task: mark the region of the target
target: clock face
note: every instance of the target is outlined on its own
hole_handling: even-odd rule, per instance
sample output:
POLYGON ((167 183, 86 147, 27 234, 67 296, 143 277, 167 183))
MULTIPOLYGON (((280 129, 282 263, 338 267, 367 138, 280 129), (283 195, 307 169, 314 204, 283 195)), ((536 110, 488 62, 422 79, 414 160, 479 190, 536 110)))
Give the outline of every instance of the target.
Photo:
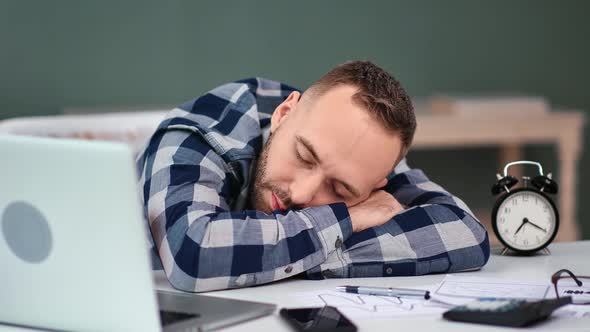
POLYGON ((513 249, 526 251, 530 251, 540 249, 553 240, 557 229, 557 215, 553 204, 544 196, 537 192, 530 190, 522 190, 514 192, 505 198, 498 207, 495 217, 495 222, 496 234, 502 242, 513 249))

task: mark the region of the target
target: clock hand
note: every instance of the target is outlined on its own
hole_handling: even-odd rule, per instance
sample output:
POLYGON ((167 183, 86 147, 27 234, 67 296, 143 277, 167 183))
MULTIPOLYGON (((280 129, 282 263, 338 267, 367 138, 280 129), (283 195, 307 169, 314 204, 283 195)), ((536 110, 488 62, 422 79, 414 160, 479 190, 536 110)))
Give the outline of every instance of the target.
POLYGON ((532 225, 532 226, 537 228, 541 230, 546 233, 547 231, 547 230, 537 225, 536 224, 529 221, 527 222, 532 225))
POLYGON ((522 227, 528 222, 528 219, 524 218, 522 223, 518 228, 514 234, 515 235, 519 232, 522 227))

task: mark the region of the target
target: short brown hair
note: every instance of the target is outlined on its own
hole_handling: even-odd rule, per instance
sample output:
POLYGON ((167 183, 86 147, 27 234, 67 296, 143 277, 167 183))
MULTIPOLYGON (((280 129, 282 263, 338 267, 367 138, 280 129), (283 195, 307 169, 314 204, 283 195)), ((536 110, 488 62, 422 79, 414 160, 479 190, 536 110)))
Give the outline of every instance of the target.
POLYGON ((399 134, 402 142, 402 151, 400 159, 404 157, 411 145, 417 124, 412 103, 404 88, 392 75, 369 61, 351 61, 342 64, 332 69, 313 84, 309 88, 305 93, 311 99, 322 95, 332 88, 341 85, 351 85, 357 87, 358 91, 353 96, 353 101, 366 108, 375 119, 384 125, 385 129, 395 134, 399 134))

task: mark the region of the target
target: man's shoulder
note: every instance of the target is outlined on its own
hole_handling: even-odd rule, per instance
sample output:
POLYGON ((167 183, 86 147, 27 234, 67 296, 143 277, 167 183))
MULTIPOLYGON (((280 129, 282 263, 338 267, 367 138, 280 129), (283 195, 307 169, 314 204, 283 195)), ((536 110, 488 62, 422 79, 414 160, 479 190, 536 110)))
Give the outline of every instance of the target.
POLYGON ((232 159, 253 157, 259 152, 262 146, 262 130, 270 124, 270 119, 273 111, 295 88, 280 82, 258 77, 231 82, 221 85, 200 96, 181 105, 169 112, 159 126, 158 130, 178 129, 189 130, 201 135, 220 155, 227 156, 232 159))
POLYGON ((229 107, 233 110, 245 114, 255 106, 258 113, 272 114, 275 108, 293 91, 298 90, 288 85, 277 81, 259 77, 254 77, 235 81, 223 84, 214 88, 206 93, 179 106, 182 109, 188 112, 203 114, 218 120, 226 115, 223 111, 229 107))

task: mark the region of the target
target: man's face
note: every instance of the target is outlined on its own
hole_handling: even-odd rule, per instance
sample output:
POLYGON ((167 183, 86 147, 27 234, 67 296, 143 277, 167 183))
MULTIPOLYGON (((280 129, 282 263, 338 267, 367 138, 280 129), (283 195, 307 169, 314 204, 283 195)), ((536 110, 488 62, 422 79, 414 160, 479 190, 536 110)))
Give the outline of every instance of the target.
POLYGON ((274 112, 271 121, 271 136, 265 145, 258 161, 257 170, 251 194, 252 205, 255 209, 269 213, 277 209, 300 208, 343 202, 348 206, 353 206, 367 199, 371 192, 387 183, 385 178, 400 155, 403 146, 399 136, 389 133, 360 106, 352 102, 352 95, 358 90, 351 86, 338 86, 311 101, 307 100, 301 101, 299 92, 293 92, 274 112))

